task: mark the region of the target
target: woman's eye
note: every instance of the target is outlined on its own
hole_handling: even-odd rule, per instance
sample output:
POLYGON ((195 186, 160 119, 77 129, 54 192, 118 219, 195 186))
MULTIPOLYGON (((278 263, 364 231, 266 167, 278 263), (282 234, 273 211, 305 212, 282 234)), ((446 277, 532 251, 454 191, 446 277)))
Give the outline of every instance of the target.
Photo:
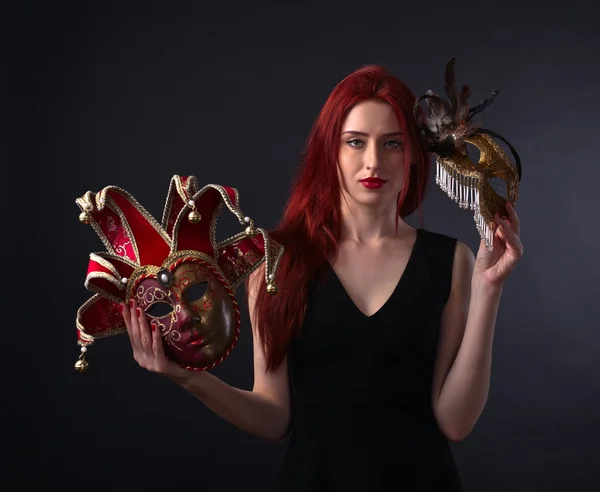
POLYGON ((403 143, 393 140, 386 142, 386 146, 387 145, 391 147, 394 148, 400 147, 402 144, 403 143), (391 145, 388 145, 389 144, 391 145))
POLYGON ((361 140, 357 139, 351 139, 353 140, 348 140, 346 143, 351 146, 353 147, 357 147, 361 145, 363 143, 361 140))
POLYGON ((163 302, 158 302, 151 305, 145 310, 146 314, 150 315, 150 316, 159 318, 166 316, 172 312, 174 308, 170 304, 163 302))
POLYGON ((198 282, 193 284, 186 288, 184 295, 187 302, 190 303, 194 302, 206 295, 208 284, 207 280, 203 282, 198 282))
MULTIPOLYGON (((348 140, 346 143, 352 147, 359 148, 357 147, 362 147, 364 144, 363 140, 357 139, 351 139, 353 140, 348 140)), ((397 148, 402 146, 402 142, 400 142, 395 140, 391 140, 386 142, 385 142, 384 146, 393 148, 397 148)))

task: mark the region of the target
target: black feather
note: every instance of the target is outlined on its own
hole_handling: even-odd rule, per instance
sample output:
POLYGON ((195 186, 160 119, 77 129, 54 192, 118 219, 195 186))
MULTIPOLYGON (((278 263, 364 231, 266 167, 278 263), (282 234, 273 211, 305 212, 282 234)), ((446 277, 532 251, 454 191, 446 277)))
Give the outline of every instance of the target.
POLYGON ((455 65, 456 61, 455 57, 452 57, 446 66, 445 75, 445 91, 450 101, 450 105, 452 113, 456 115, 456 111, 458 104, 458 93, 456 88, 455 65))
POLYGON ((469 115, 466 121, 471 121, 475 115, 479 113, 484 110, 493 103, 496 97, 500 92, 499 90, 492 91, 490 96, 480 103, 469 110, 469 115))
POLYGON ((457 122, 466 122, 468 118, 469 114, 469 107, 468 98, 471 94, 471 90, 469 86, 463 85, 460 95, 457 108, 455 113, 457 122))

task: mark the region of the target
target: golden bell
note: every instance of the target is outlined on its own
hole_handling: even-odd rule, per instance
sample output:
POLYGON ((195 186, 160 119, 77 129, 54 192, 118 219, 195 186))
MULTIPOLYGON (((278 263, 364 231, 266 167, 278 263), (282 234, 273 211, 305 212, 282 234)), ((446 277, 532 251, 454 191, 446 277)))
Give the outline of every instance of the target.
POLYGON ((85 359, 79 359, 75 364, 75 366, 74 366, 77 372, 85 372, 88 368, 89 364, 88 363, 85 359))
POLYGON ((190 223, 195 224, 199 223, 201 220, 201 214, 195 210, 192 210, 188 215, 188 219, 190 223))
POLYGON ((79 217, 79 221, 84 224, 90 224, 91 220, 92 220, 91 215, 86 211, 84 211, 80 213, 79 217))
POLYGON ((267 286, 267 292, 271 295, 275 295, 278 293, 278 289, 276 285, 273 283, 268 283, 267 286))

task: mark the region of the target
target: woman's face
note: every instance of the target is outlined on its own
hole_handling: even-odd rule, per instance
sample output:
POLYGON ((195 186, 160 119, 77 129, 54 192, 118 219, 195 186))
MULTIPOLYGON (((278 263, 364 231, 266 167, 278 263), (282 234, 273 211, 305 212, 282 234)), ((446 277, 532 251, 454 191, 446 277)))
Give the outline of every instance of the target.
POLYGON ((386 205, 395 206, 402 187, 405 147, 400 125, 390 105, 382 101, 369 100, 358 104, 349 113, 343 125, 338 158, 339 165, 338 170, 342 191, 351 202, 363 205, 386 205))

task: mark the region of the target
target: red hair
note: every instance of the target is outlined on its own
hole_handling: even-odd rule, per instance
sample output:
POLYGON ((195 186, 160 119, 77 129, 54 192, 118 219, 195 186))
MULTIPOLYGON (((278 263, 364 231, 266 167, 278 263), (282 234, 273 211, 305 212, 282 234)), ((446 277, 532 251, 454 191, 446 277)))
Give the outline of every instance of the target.
POLYGON ((257 285, 253 318, 265 355, 268 372, 277 369, 286 357, 290 341, 303 322, 309 283, 330 258, 336 256, 341 228, 340 182, 336 171, 342 126, 350 110, 364 100, 376 99, 386 102, 392 107, 403 132, 405 145, 404 183, 398 198, 398 216, 405 217, 419 209, 426 194, 429 174, 429 155, 420 143, 413 117, 414 94, 403 82, 387 73, 383 67, 372 65, 359 69, 342 80, 330 94, 313 126, 308 139, 305 155, 291 188, 291 192, 279 226, 270 232, 274 239, 284 245, 285 252, 279 265, 275 281, 279 289, 278 295, 272 296, 267 293, 263 274, 257 285))

